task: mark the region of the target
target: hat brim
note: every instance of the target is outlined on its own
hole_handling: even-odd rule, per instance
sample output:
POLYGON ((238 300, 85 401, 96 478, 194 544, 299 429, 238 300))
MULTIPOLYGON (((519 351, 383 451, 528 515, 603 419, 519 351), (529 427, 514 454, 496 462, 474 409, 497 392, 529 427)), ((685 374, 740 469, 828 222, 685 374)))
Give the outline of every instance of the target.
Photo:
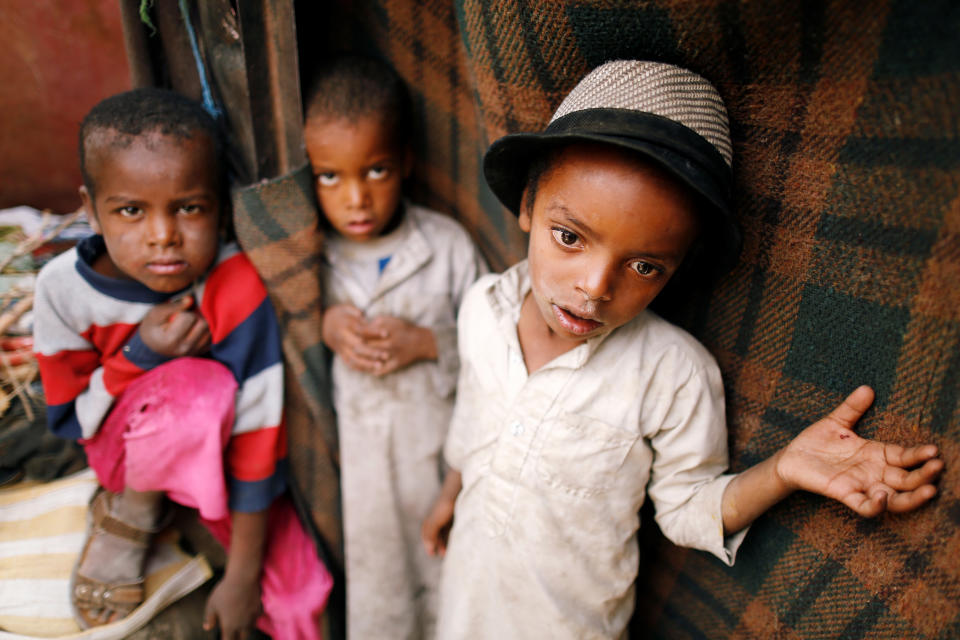
POLYGON ((742 241, 740 230, 732 214, 732 172, 718 151, 704 138, 690 129, 670 119, 653 114, 623 109, 589 109, 571 113, 552 122, 543 132, 510 134, 495 141, 484 156, 483 169, 488 185, 496 196, 514 215, 518 215, 530 165, 542 155, 577 142, 591 142, 611 145, 633 151, 655 163, 698 194, 710 207, 711 226, 722 234, 723 253, 734 262, 739 254, 742 241))

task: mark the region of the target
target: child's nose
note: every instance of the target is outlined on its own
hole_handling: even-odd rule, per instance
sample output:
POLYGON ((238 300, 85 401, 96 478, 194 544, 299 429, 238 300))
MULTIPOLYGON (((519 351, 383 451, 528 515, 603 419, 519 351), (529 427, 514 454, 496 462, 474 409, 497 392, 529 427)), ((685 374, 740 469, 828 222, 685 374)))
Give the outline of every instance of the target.
POLYGON ((177 237, 177 229, 176 222, 173 216, 161 214, 155 214, 148 217, 149 224, 149 241, 151 244, 163 246, 169 245, 175 242, 177 237))
POLYGON ((362 208, 368 206, 370 197, 369 192, 369 188, 363 180, 354 180, 347 183, 346 195, 347 205, 352 208, 362 208))
POLYGON ((605 259, 601 258, 590 261, 582 271, 578 288, 588 300, 603 301, 610 299, 615 275, 615 266, 605 259))

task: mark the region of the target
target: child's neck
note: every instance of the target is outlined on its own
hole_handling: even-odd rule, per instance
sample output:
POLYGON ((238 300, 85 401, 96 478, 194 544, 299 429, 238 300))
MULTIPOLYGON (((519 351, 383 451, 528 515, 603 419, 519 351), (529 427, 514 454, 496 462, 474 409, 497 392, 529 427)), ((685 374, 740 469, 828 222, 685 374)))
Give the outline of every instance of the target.
POLYGON ((528 374, 532 374, 562 354, 575 348, 584 342, 562 338, 556 335, 543 319, 532 293, 528 293, 521 306, 520 317, 517 326, 517 333, 528 374))

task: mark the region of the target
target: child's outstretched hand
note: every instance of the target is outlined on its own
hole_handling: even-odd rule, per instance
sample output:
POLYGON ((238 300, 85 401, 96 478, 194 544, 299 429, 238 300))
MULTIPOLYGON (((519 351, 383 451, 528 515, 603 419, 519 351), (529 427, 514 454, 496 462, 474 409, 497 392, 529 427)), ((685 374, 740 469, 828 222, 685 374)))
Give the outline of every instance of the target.
POLYGON ((851 430, 873 401, 875 395, 870 387, 861 386, 848 396, 845 401, 826 417, 802 431, 790 444, 777 454, 776 473, 790 489, 804 489, 838 500, 863 516, 872 517, 884 511, 905 512, 921 506, 937 493, 932 483, 944 467, 935 445, 909 447, 863 439, 851 430))
POLYGON ((430 329, 416 325, 399 317, 379 316, 368 322, 367 329, 370 336, 367 340, 367 345, 378 351, 379 360, 372 373, 376 375, 385 375, 420 360, 429 360, 437 358, 436 342, 433 333, 430 329))
POLYGON ((146 346, 158 354, 170 357, 179 357, 200 355, 209 348, 211 337, 207 321, 194 309, 194 299, 191 295, 182 298, 156 305, 144 317, 139 328, 140 337, 146 346))

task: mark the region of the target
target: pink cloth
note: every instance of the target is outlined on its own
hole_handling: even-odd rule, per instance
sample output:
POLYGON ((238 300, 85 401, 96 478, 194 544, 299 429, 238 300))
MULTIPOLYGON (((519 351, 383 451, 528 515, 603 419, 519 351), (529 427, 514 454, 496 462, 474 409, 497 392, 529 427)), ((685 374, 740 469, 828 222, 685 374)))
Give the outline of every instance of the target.
MULTIPOLYGON (((137 378, 120 396, 95 437, 83 442, 89 463, 103 486, 111 492, 121 492, 126 486, 138 491, 164 491, 171 500, 198 510, 202 521, 224 547, 229 549, 230 523, 223 453, 229 441, 234 421, 234 401, 237 385, 228 368, 213 360, 196 358, 179 358, 164 364, 137 378)), ((264 613, 257 626, 277 640, 321 638, 320 619, 332 586, 332 577, 321 563, 289 500, 281 495, 270 508, 261 590, 264 613)))

